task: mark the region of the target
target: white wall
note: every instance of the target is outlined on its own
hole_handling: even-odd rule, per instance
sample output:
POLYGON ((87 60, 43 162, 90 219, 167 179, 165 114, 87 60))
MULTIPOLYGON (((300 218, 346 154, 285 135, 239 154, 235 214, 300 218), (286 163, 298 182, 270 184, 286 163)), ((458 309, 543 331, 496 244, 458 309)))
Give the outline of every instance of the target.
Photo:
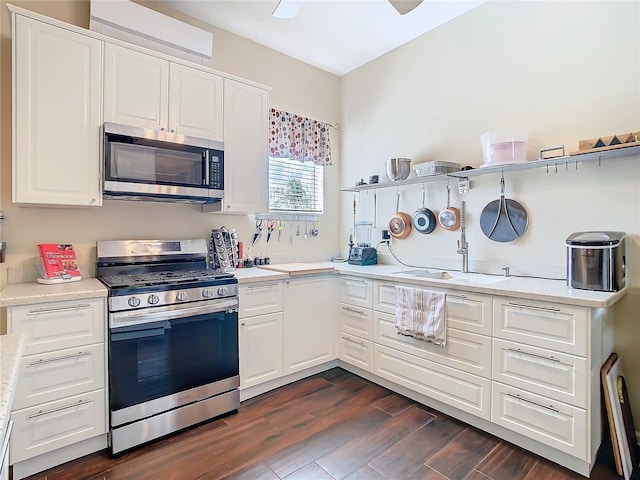
MULTIPOLYGON (((519 128, 529 131, 528 160, 536 159, 540 148, 564 143, 569 153, 578 149, 578 140, 640 130, 640 2, 595 1, 563 2, 491 1, 342 77, 342 121, 343 125, 342 180, 345 186, 376 173, 385 181, 385 159, 409 156, 415 163, 439 160, 477 166, 483 162, 479 136, 486 131, 519 128)), ((589 163, 558 165, 558 174, 541 169, 505 173, 506 195, 525 205, 531 222, 524 237, 503 245, 487 239, 479 228, 479 215, 489 201, 499 198, 499 175, 472 177, 470 193, 451 196, 456 207, 465 199, 469 213, 470 270, 497 272, 507 264, 513 273, 565 276, 565 238, 572 232, 586 230, 620 230, 628 232, 629 293, 616 306, 616 348, 627 368, 635 417, 640 419, 640 374, 635 367, 640 360, 637 348, 640 332, 637 314, 640 309, 640 168, 638 157, 589 163)), ((393 249, 402 261, 416 265, 461 269, 461 260, 455 249, 459 234, 438 228, 429 236, 412 232, 406 240, 392 240, 393 249)), ((395 208, 395 188, 379 189, 376 240, 395 208)), ((446 205, 446 181, 427 183, 426 206, 438 211, 446 205)), ((400 210, 412 214, 421 204, 421 186, 401 188, 400 210)), ((341 244, 346 244, 353 221, 350 193, 342 193, 341 244)), ((372 194, 359 193, 357 220, 372 219, 372 194)), ((381 261, 393 261, 381 246, 381 261)))

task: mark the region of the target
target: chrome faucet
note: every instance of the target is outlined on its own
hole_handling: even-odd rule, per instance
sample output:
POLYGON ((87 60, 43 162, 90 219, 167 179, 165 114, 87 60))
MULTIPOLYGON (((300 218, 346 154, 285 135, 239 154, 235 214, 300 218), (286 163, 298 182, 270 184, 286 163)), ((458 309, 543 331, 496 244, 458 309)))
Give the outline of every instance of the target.
POLYGON ((466 209, 466 205, 465 201, 461 201, 461 213, 460 218, 461 234, 461 238, 457 242, 457 253, 462 255, 462 267, 461 271, 464 273, 468 273, 468 243, 466 240, 466 228, 465 221, 466 209))
POLYGON ((503 267, 500 269, 504 271, 504 275, 505 277, 509 277, 510 275, 510 269, 507 265, 506 267, 503 267))

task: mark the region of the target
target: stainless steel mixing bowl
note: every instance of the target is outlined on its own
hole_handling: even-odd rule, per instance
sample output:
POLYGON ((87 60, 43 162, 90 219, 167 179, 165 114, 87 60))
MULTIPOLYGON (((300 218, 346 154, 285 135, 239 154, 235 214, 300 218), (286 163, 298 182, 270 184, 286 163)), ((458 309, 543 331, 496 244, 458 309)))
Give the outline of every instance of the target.
POLYGON ((409 177, 410 169, 411 159, 407 158, 393 158, 386 161, 386 170, 388 178, 392 181, 403 180, 409 177))

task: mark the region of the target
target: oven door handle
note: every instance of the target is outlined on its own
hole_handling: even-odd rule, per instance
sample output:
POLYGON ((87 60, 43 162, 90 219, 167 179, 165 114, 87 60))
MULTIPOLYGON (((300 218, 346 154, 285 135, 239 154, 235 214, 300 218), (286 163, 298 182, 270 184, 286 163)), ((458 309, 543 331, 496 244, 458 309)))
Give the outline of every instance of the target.
POLYGON ((182 305, 171 306, 166 308, 153 309, 152 311, 144 311, 139 310, 135 311, 116 312, 110 314, 110 327, 116 327, 134 325, 152 322, 175 319, 220 312, 237 310, 238 306, 238 302, 237 298, 231 298, 218 301, 208 302, 204 305, 199 305, 190 307, 186 307, 182 305))

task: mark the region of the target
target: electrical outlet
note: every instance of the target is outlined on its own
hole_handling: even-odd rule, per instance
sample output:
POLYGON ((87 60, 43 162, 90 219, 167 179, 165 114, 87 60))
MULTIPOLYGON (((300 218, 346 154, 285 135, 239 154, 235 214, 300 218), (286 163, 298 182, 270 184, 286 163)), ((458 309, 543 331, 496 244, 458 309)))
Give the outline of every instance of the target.
POLYGON ((389 231, 385 229, 386 230, 382 230, 382 240, 384 241, 388 241, 390 240, 390 236, 389 231))

